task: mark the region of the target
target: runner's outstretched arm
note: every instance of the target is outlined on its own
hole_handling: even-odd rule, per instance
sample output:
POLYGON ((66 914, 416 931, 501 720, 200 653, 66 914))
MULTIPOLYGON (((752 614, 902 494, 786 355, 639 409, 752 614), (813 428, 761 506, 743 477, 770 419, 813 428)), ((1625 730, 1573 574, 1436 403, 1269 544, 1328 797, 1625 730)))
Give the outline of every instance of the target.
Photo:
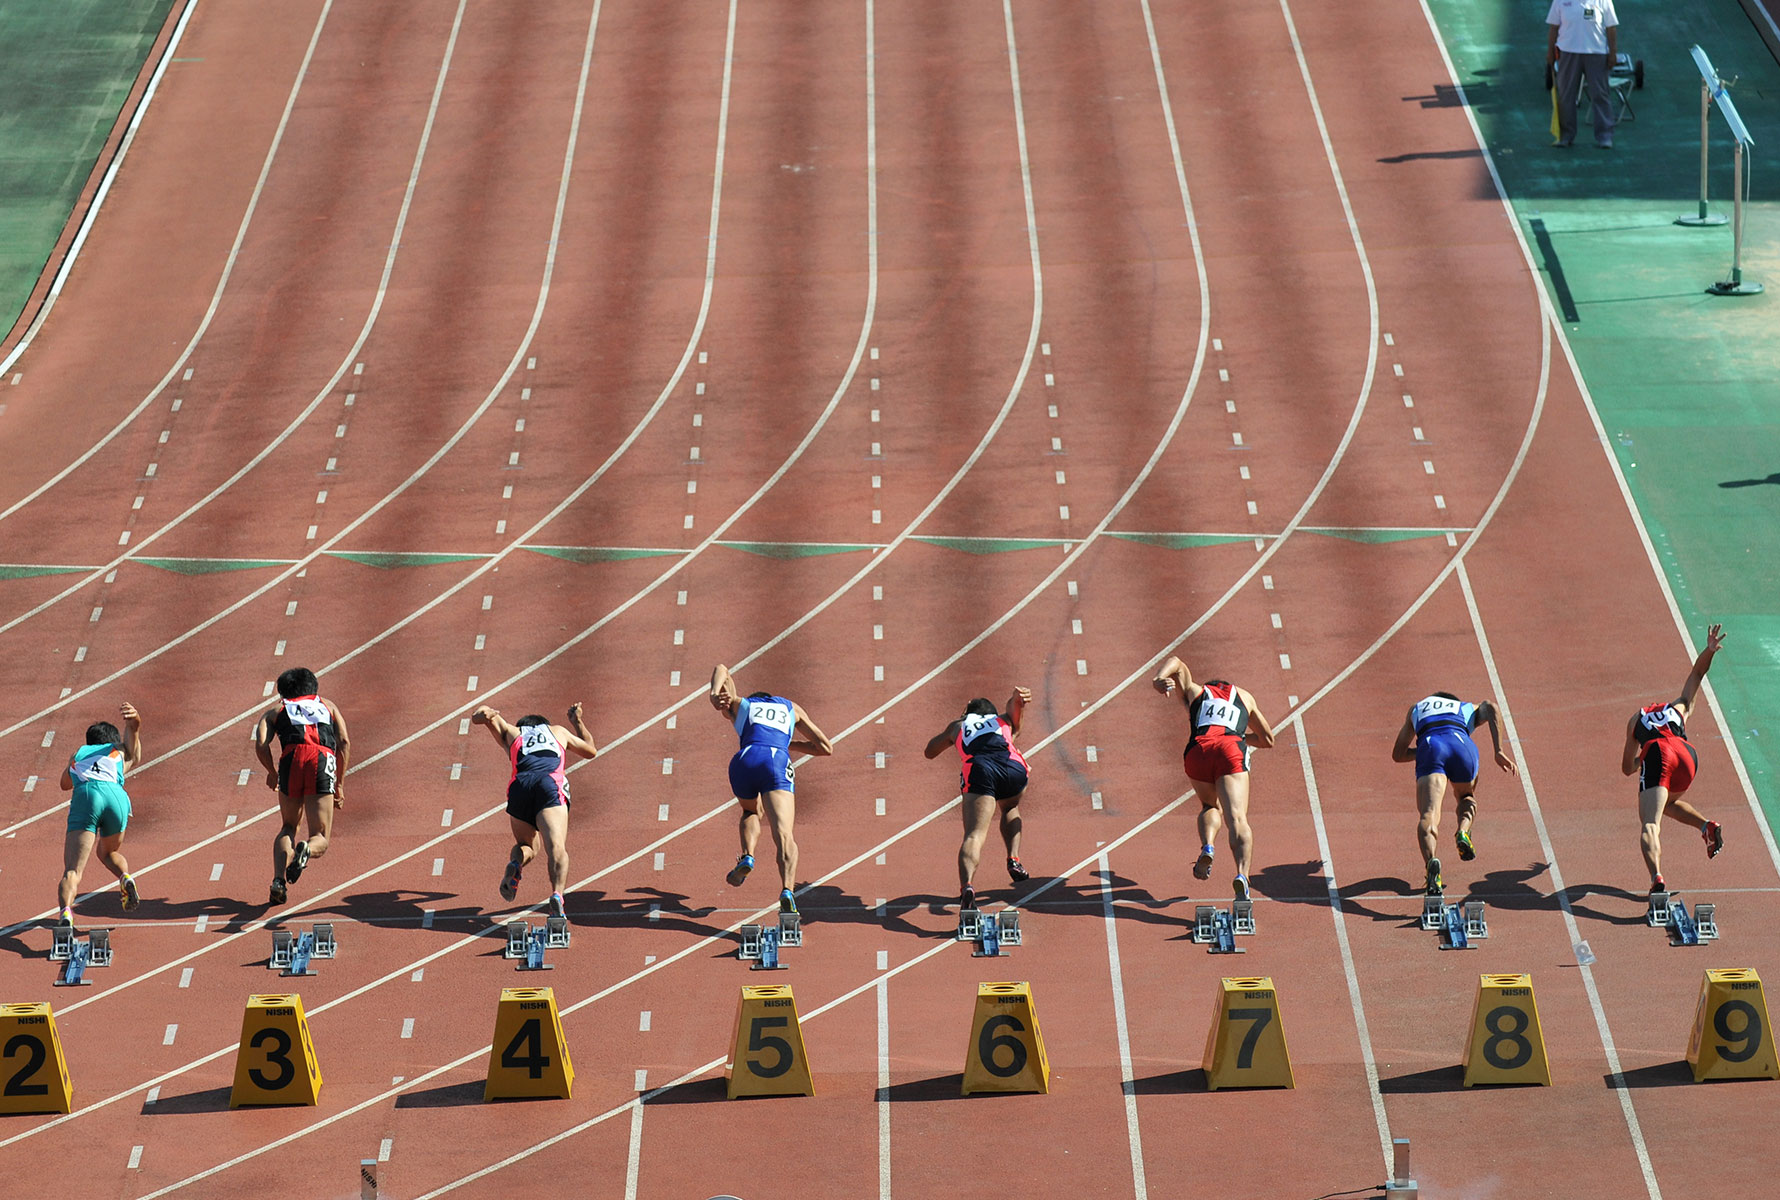
POLYGON ((591 759, 597 756, 598 749, 582 716, 583 704, 578 701, 571 705, 567 711, 568 718, 573 728, 573 733, 562 739, 565 749, 570 750, 584 758, 591 759))
POLYGON ((1683 719, 1690 715, 1695 696, 1709 669, 1717 651, 1722 647, 1724 640, 1721 624, 1714 624, 1709 627, 1706 647, 1698 656, 1680 694, 1676 705, 1683 710, 1683 719))
POLYGON ((1275 745, 1276 735, 1268 720, 1258 708, 1252 695, 1245 689, 1237 688, 1237 692, 1249 712, 1249 727, 1244 736, 1245 743, 1256 748, 1271 748, 1275 745))
POLYGON ((133 705, 126 702, 120 706, 120 713, 125 721, 123 750, 125 755, 124 766, 126 771, 131 770, 141 761, 142 755, 140 736, 140 715, 133 705))
POLYGON ((1513 759, 1504 751, 1501 738, 1498 711, 1492 702, 1486 700, 1478 704, 1474 712, 1473 729, 1478 722, 1487 723, 1493 745, 1495 762, 1505 772, 1511 774, 1518 773, 1513 759))
POLYGON ((1416 761, 1416 737, 1411 715, 1406 715, 1404 722, 1397 735, 1392 750, 1392 762, 1405 763, 1416 761))
POLYGON ((498 744, 505 750, 513 737, 517 735, 517 730, 502 718, 499 711, 484 704, 473 711, 470 718, 473 724, 485 725, 498 744))
POLYGON ((1008 701, 1006 710, 1002 715, 1009 725, 1013 734, 1018 735, 1024 710, 1032 697, 1032 692, 1028 688, 1016 686, 1008 701))
POLYGON ((924 754, 927 759, 934 759, 953 745, 961 729, 962 720, 954 719, 942 731, 931 738, 924 749, 924 754))
POLYGON ((800 736, 790 742, 790 749, 799 750, 817 756, 830 756, 833 752, 833 745, 830 739, 808 716, 801 706, 794 703, 795 729, 800 736))

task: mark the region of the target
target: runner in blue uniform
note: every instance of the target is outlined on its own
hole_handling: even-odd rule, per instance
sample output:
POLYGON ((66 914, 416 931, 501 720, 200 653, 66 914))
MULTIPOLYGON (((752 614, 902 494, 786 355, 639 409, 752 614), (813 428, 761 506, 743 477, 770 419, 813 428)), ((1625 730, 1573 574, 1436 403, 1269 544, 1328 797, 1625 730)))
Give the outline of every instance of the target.
POLYGON ((783 697, 760 691, 743 698, 728 668, 720 663, 712 673, 709 698, 715 710, 733 725, 741 743, 729 766, 730 787, 742 810, 739 825, 741 854, 725 880, 732 887, 740 886, 755 866, 754 853, 760 833, 763 807, 776 846, 781 883, 780 912, 797 912, 793 888, 799 852, 793 837, 795 805, 792 749, 816 756, 832 755, 833 743, 797 704, 783 697))
POLYGON ((1442 802, 1449 783, 1458 801, 1458 824, 1455 840, 1461 860, 1470 861, 1477 856, 1469 833, 1476 814, 1475 790, 1479 772, 1478 751, 1471 732, 1481 723, 1488 724, 1496 763, 1506 774, 1516 774, 1515 762, 1502 748, 1497 710, 1491 702, 1467 703, 1449 692, 1438 692, 1416 703, 1408 713, 1392 749, 1393 762, 1416 763, 1419 845, 1426 871, 1425 892, 1431 896, 1445 893, 1440 859, 1436 856, 1442 802))
POLYGON ((85 743, 71 758, 59 779, 61 790, 72 792, 64 850, 64 871, 58 887, 58 924, 73 926, 72 907, 87 863, 96 846, 101 863, 119 880, 123 909, 128 911, 139 905, 139 892, 120 849, 132 810, 130 798, 123 786, 125 774, 141 761, 140 716, 133 706, 125 702, 119 710, 126 726, 122 733, 110 722, 98 722, 86 729, 85 743))

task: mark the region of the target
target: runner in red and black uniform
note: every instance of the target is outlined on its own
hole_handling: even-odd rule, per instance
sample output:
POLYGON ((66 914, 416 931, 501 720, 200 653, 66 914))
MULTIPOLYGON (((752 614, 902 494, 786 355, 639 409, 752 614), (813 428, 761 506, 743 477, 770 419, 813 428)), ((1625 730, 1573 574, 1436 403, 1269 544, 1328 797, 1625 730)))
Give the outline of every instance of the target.
POLYGON ((1235 870, 1234 893, 1237 899, 1249 899, 1248 875, 1252 854, 1252 833, 1247 819, 1249 747, 1270 748, 1275 744, 1274 732, 1249 692, 1226 681, 1210 680, 1202 685, 1194 681, 1187 667, 1178 657, 1170 656, 1151 682, 1164 697, 1178 690, 1192 723, 1192 736, 1184 751, 1184 769, 1202 806, 1197 823, 1202 847, 1192 873, 1200 880, 1209 879, 1215 854, 1214 842, 1220 826, 1226 823, 1235 870))
POLYGON ((1638 774, 1642 852, 1652 879, 1651 891, 1667 891, 1661 873, 1660 818, 1665 815, 1701 831, 1709 857, 1716 857, 1723 847, 1722 825, 1708 819, 1683 797, 1697 773, 1697 753, 1686 738, 1685 724, 1693 711, 1696 694, 1724 640, 1721 625, 1714 624, 1708 630, 1706 647, 1697 658, 1677 700, 1647 706, 1628 721, 1621 768, 1625 775, 1638 774))
POLYGON ((977 909, 973 880, 992 817, 999 809, 1000 831, 1007 849, 1007 871, 1015 884, 1031 878, 1018 856, 1023 825, 1019 805, 1028 782, 1028 767, 1015 744, 1024 709, 1033 696, 1028 688, 1015 687, 1004 712, 997 713, 992 701, 980 697, 969 702, 964 713, 931 738, 924 749, 925 758, 933 759, 954 747, 961 757, 960 789, 965 832, 958 857, 962 910, 977 909))
POLYGON ((321 857, 328 849, 333 812, 344 805, 340 783, 349 765, 349 740, 343 716, 335 704, 319 696, 316 675, 306 668, 294 668, 281 674, 276 685, 282 703, 262 716, 253 734, 256 754, 267 771, 266 784, 278 793, 282 822, 273 846, 274 874, 268 903, 283 904, 287 897, 287 885, 296 883, 310 860, 321 857), (306 814, 309 837, 305 842, 294 841, 298 826, 306 814), (271 744, 276 737, 282 750, 275 761, 271 744))

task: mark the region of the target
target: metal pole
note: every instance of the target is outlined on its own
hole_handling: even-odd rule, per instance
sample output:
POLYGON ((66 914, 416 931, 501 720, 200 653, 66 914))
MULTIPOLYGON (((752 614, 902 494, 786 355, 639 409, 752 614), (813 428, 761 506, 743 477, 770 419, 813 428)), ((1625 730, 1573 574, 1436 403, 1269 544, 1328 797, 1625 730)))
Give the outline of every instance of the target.
POLYGON ((1742 140, 1739 136, 1734 143, 1733 158, 1733 260, 1730 279, 1712 284, 1707 290, 1712 294, 1730 296, 1752 295, 1762 293, 1764 288, 1761 283, 1742 280, 1740 268, 1740 254, 1744 215, 1743 192, 1744 156, 1745 148, 1742 140))
POLYGON ((1697 215, 1678 218, 1675 223, 1686 226, 1698 227, 1722 225, 1727 221, 1723 216, 1710 214, 1708 210, 1708 176, 1710 85, 1702 76, 1700 103, 1700 190, 1697 215))

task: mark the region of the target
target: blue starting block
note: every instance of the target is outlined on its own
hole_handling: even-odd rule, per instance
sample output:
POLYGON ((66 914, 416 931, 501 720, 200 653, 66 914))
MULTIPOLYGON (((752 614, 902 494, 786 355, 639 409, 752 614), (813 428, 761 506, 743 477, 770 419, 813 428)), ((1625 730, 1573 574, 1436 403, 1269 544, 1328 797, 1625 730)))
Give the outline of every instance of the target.
POLYGON ((776 928, 752 923, 741 925, 738 929, 740 940, 737 952, 738 960, 757 963, 763 958, 767 933, 771 933, 775 942, 773 950, 775 967, 758 967, 754 969, 785 969, 784 964, 776 964, 779 950, 801 947, 803 943, 800 914, 780 912, 776 928))
POLYGON ((336 956, 337 946, 332 922, 317 922, 306 932, 290 929, 273 930, 273 949, 267 964, 268 969, 278 970, 283 977, 300 976, 312 976, 317 973, 309 969, 311 959, 331 959, 336 956))
POLYGON ((73 928, 68 926, 57 926, 53 934, 51 960, 61 962, 62 966, 57 978, 52 985, 57 987, 78 986, 89 986, 91 982, 83 977, 87 969, 110 966, 112 959, 112 950, 109 940, 109 929, 92 929, 85 940, 78 939, 73 928))
POLYGON ((522 920, 509 922, 506 926, 507 940, 503 957, 517 962, 516 969, 522 971, 538 971, 554 969, 552 965, 545 962, 545 950, 550 949, 565 948, 570 945, 570 933, 567 917, 549 916, 543 926, 533 926, 522 920))
POLYGON ((1020 946, 1023 940, 1018 911, 1010 908, 997 913, 973 911, 968 914, 971 918, 971 937, 965 938, 965 924, 961 916, 959 940, 969 940, 977 943, 972 957, 1003 957, 1003 947, 1020 946))
POLYGON ((1674 897, 1669 905, 1667 926, 1670 944, 1674 946, 1696 946, 1718 939, 1718 930, 1715 918, 1715 903, 1698 903, 1694 914, 1690 915, 1684 902, 1674 897))
POLYGON ((1440 949, 1476 949, 1472 942, 1489 937, 1487 924, 1484 914, 1484 901, 1473 899, 1442 907, 1439 918, 1440 949))
POLYGON ((787 969, 786 965, 780 962, 781 933, 777 927, 769 926, 761 929, 759 935, 757 960, 751 964, 751 970, 780 970, 787 969))
POLYGON ((1207 945, 1209 954, 1238 954, 1247 952, 1235 944, 1235 937, 1253 935, 1256 931, 1252 900, 1236 900, 1229 911, 1212 905, 1196 905, 1193 938, 1195 944, 1207 945))

